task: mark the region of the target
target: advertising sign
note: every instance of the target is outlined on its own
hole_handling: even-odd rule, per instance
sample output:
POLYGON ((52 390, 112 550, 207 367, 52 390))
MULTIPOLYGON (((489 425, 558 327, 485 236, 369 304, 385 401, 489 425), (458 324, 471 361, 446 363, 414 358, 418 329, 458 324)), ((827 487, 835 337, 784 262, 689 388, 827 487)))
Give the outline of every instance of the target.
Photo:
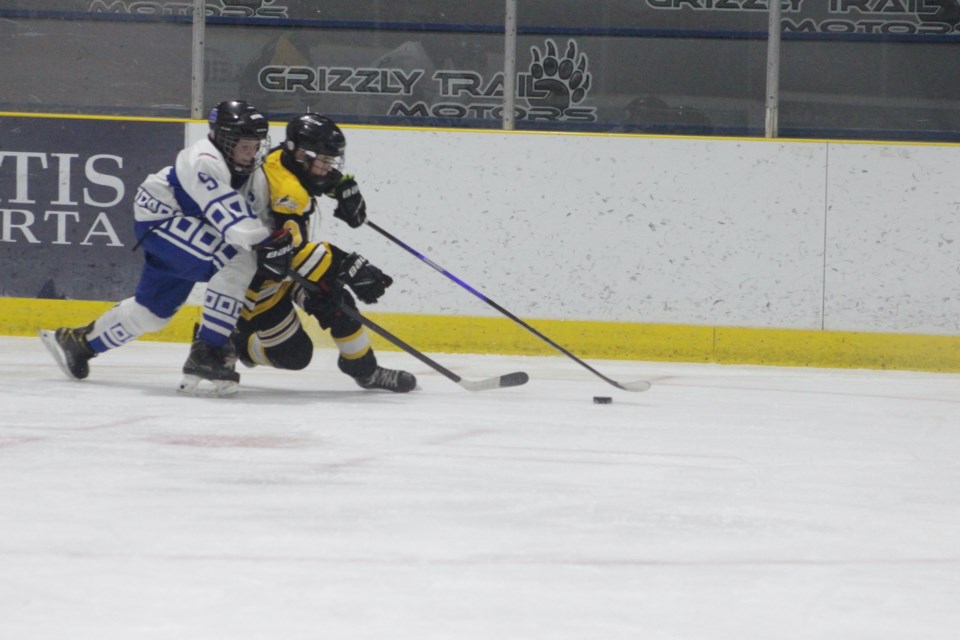
MULTIPOLYGON (((330 106, 339 98, 352 97, 365 113, 405 118, 502 119, 504 72, 489 70, 483 50, 475 43, 464 41, 453 46, 454 55, 443 49, 440 57, 431 57, 427 43, 409 40, 368 66, 285 64, 266 63, 256 71, 258 89, 271 96, 271 105, 284 96, 301 97, 330 106)), ((592 80, 589 54, 579 49, 576 40, 557 41, 548 38, 531 47, 518 72, 516 87, 518 120, 595 122, 596 110, 587 100, 592 80)))
POLYGON ((15 117, 0 117, 0 272, 0 295, 8 297, 37 297, 116 301, 133 294, 142 263, 142 255, 134 250, 132 199, 144 177, 172 162, 183 143, 183 123, 173 123, 15 117))
MULTIPOLYGON (((518 20, 521 27, 617 28, 622 29, 705 31, 765 29, 770 0, 610 0, 601 4, 550 0, 525 0, 518 3, 518 20)), ((428 23, 452 25, 504 24, 503 0, 484 0, 467 3, 438 0, 412 3, 389 0, 354 0, 348 3, 332 0, 206 0, 206 15, 216 17, 428 23)), ((848 34, 957 34, 960 21, 960 0, 780 0, 784 32, 848 34)), ((80 11, 150 16, 165 15, 191 15, 193 0, 30 0, 13 3, 15 7, 34 10, 80 11)))
MULTIPOLYGON (((943 35, 957 32, 960 21, 960 0, 781 0, 781 25, 784 34, 799 33, 905 35, 943 35)), ((759 29, 765 31, 769 9, 768 0, 644 0, 640 2, 617 2, 616 22, 609 26, 633 26, 649 29, 670 29, 704 31, 759 29)))

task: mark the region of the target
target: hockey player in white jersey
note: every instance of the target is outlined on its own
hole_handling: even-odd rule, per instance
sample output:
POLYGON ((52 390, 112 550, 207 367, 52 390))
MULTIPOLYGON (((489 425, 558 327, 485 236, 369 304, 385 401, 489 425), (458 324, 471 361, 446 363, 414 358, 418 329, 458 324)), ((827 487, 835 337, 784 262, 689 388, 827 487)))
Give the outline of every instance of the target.
POLYGON ((266 224, 269 201, 268 185, 259 167, 269 146, 267 118, 245 101, 224 101, 210 112, 208 137, 179 152, 175 163, 147 177, 139 188, 134 201, 135 233, 146 260, 134 296, 127 298, 85 327, 40 331, 41 338, 67 376, 80 380, 89 376, 89 360, 106 351, 121 346, 147 333, 162 329, 186 301, 196 283, 206 282, 201 321, 195 331, 179 392, 190 395, 231 396, 238 391, 239 375, 235 370, 236 356, 229 338, 237 322, 249 282, 258 271, 275 277, 286 272, 292 251, 289 233, 272 233, 266 224))

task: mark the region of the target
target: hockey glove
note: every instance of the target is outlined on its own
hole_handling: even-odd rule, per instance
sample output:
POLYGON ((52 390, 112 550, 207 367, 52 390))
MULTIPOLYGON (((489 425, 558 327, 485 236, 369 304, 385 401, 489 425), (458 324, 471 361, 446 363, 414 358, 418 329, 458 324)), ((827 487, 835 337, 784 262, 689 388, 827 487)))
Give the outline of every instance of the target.
POLYGON ((371 264, 363 257, 355 253, 351 253, 342 261, 337 279, 344 284, 348 286, 361 301, 367 304, 376 303, 388 287, 392 285, 393 279, 371 264))
POLYGON ((330 169, 329 172, 321 176, 312 173, 298 174, 298 178, 301 184, 307 191, 311 197, 318 197, 324 195, 330 195, 330 197, 335 197, 334 189, 341 179, 343 179, 343 175, 337 169, 330 169))
POLYGON ((281 229, 274 232, 265 240, 254 246, 257 256, 257 275, 264 278, 276 280, 286 277, 294 254, 293 238, 287 229, 281 229))
POLYGON ((352 175, 344 175, 337 183, 333 190, 333 195, 339 203, 334 212, 335 217, 345 222, 352 228, 356 228, 362 225, 366 220, 366 207, 364 199, 360 192, 357 184, 352 175))

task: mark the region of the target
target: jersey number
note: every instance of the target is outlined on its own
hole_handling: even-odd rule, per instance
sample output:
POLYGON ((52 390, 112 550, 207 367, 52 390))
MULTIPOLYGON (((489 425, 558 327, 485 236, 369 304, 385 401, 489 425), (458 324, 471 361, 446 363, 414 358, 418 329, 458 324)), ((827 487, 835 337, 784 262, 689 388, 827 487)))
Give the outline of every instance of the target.
POLYGON ((216 179, 202 172, 198 172, 198 177, 202 184, 203 183, 208 191, 212 191, 218 188, 219 185, 216 179))

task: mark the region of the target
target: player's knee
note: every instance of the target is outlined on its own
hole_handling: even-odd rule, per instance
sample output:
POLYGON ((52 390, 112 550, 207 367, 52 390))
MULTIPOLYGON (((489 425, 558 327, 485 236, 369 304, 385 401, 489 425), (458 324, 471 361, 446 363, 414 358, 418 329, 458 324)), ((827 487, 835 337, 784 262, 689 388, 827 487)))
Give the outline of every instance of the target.
POLYGON ((314 346, 308 335, 300 330, 294 337, 275 347, 268 349, 267 355, 275 367, 288 370, 301 370, 307 367, 312 360, 314 346))
POLYGON ((271 354, 271 360, 274 361, 278 368, 289 370, 301 370, 307 367, 310 363, 312 359, 312 348, 310 349, 303 349, 296 351, 292 350, 288 350, 276 355, 271 354))

